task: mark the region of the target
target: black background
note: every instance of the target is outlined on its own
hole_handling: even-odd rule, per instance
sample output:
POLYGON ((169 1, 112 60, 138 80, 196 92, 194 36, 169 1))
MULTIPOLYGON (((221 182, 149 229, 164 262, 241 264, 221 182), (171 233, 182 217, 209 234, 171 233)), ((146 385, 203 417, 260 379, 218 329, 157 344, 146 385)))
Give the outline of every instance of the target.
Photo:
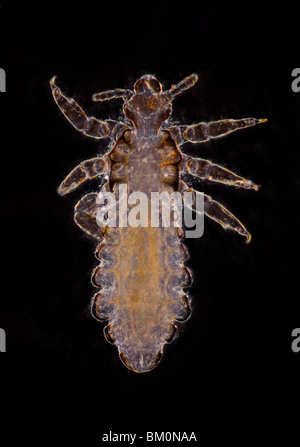
MULTIPOLYGON (((299 355, 291 350, 292 330, 300 326, 300 311, 298 287, 299 265, 299 235, 300 97, 291 90, 291 71, 300 64, 297 48, 297 12, 293 3, 230 0, 226 2, 128 2, 12 3, 1 2, 1 66, 7 74, 7 93, 1 94, 2 224, 2 265, 0 325, 7 333, 7 353, 0 358, 2 420, 14 446, 17 439, 42 442, 50 438, 58 445, 77 442, 90 446, 100 445, 102 433, 138 433, 141 437, 148 431, 195 431, 199 442, 207 429, 212 437, 221 428, 245 428, 247 436, 256 428, 292 427, 299 422, 299 355), (194 71, 200 75, 195 87, 174 100, 174 122, 186 123, 251 116, 268 118, 269 122, 202 145, 185 144, 185 152, 215 161, 262 186, 259 192, 230 189, 224 186, 195 183, 195 187, 211 195, 236 214, 254 236, 251 244, 246 246, 242 238, 206 219, 204 236, 198 240, 187 240, 194 283, 191 289, 194 312, 179 336, 167 349, 159 366, 150 373, 138 375, 126 369, 118 359, 117 351, 104 340, 101 325, 89 315, 88 305, 94 290, 89 279, 96 262, 93 254, 94 246, 73 223, 73 207, 84 194, 97 189, 97 182, 91 182, 64 199, 57 195, 56 188, 69 171, 80 161, 93 157, 99 150, 99 143, 84 137, 73 129, 61 115, 51 96, 49 81, 54 74, 63 91, 78 101, 90 115, 118 119, 121 109, 121 100, 99 105, 91 102, 92 93, 117 87, 131 89, 136 79, 146 73, 154 73, 166 89, 194 71)), ((105 149, 106 140, 100 142, 100 148, 105 149)))

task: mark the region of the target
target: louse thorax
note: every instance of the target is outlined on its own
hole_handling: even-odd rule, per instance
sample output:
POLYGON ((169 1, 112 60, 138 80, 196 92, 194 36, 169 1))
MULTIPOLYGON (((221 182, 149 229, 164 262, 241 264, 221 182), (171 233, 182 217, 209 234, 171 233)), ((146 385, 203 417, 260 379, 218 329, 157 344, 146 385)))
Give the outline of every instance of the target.
POLYGON ((118 183, 127 183, 129 188, 129 193, 135 191, 141 191, 149 195, 153 192, 160 192, 171 189, 170 193, 175 189, 178 181, 178 173, 179 167, 182 157, 174 141, 168 132, 163 130, 159 131, 156 135, 141 137, 136 131, 128 130, 119 139, 109 155, 111 166, 111 174, 110 179, 113 184, 118 183))
POLYGON ((123 111, 125 115, 132 123, 139 134, 149 135, 157 134, 161 126, 170 116, 172 109, 170 100, 162 93, 162 86, 153 75, 145 75, 136 82, 134 86, 134 95, 124 105, 123 111))

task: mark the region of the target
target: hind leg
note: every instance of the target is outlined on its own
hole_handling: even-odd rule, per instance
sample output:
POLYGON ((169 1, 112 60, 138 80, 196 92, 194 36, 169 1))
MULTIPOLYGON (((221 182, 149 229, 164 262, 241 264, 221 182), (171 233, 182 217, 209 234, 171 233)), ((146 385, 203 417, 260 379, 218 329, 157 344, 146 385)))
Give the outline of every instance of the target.
POLYGON ((234 231, 246 238, 246 243, 249 243, 251 240, 251 235, 242 223, 226 208, 218 202, 214 200, 209 196, 199 192, 189 187, 181 180, 179 187, 182 193, 188 192, 193 193, 192 205, 186 203, 186 198, 184 194, 183 197, 184 205, 191 209, 195 210, 196 198, 197 195, 204 197, 204 214, 208 217, 216 222, 220 225, 226 230, 229 229, 234 231))
POLYGON ((75 208, 75 212, 74 217, 75 223, 87 234, 98 240, 103 240, 102 229, 98 224, 96 217, 97 213, 99 210, 99 206, 96 201, 97 201, 98 193, 89 193, 82 198, 77 204, 75 208))

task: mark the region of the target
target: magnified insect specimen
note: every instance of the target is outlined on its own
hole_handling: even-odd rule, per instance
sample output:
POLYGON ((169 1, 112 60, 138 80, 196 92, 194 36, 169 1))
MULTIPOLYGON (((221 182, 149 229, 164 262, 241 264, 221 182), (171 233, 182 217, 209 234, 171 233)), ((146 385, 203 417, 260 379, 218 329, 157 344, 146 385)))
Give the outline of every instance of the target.
MULTIPOLYGON (((180 150, 185 142, 199 143, 225 136, 235 131, 253 126, 267 120, 254 118, 228 119, 190 125, 169 126, 168 121, 172 111, 172 103, 175 97, 193 86, 199 77, 193 73, 166 91, 162 91, 162 84, 152 75, 147 74, 136 81, 133 91, 126 89, 116 89, 93 94, 93 101, 106 101, 117 98, 123 99, 124 121, 102 120, 87 115, 74 99, 68 99, 57 85, 55 76, 50 82, 54 100, 68 121, 79 131, 89 137, 97 139, 109 138, 112 144, 104 154, 82 162, 63 180, 58 189, 60 196, 69 193, 88 180, 104 175, 107 180, 102 189, 115 195, 118 202, 118 188, 120 184, 126 185, 129 194, 138 190, 150 198, 152 192, 191 192, 193 197, 192 208, 195 204, 198 192, 188 186, 183 180, 184 174, 188 173, 204 181, 215 182, 239 188, 258 190, 258 185, 208 160, 188 156, 180 150)), ((162 355, 165 344, 173 340, 177 322, 186 321, 190 314, 190 299, 184 290, 191 282, 190 274, 185 264, 188 254, 183 242, 183 228, 145 225, 135 226, 100 226, 97 217, 101 205, 97 199, 99 193, 88 193, 76 204, 74 217, 76 224, 87 234, 98 241, 95 253, 100 262, 92 274, 92 284, 100 289, 92 299, 91 312, 95 318, 109 322, 104 329, 105 338, 118 348, 120 358, 129 370, 141 373, 149 371, 156 367, 162 355)), ((209 196, 204 195, 204 214, 226 229, 233 230, 249 242, 251 237, 244 225, 227 209, 209 196)))

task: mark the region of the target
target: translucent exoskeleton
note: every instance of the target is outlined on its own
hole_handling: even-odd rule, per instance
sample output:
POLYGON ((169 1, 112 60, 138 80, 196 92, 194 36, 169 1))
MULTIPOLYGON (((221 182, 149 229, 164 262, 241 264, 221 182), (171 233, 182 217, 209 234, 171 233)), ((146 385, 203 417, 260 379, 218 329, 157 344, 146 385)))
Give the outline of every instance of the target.
MULTIPOLYGON (((74 190, 87 180, 103 176, 107 179, 102 190, 117 194, 117 185, 125 184, 128 192, 141 191, 150 197, 151 192, 189 191, 193 193, 194 205, 198 193, 183 181, 184 174, 188 173, 204 181, 215 182, 239 188, 258 190, 258 185, 208 160, 188 156, 180 149, 185 142, 199 143, 225 136, 240 129, 244 129, 266 121, 258 118, 228 119, 190 125, 169 126, 168 120, 172 111, 172 103, 175 97, 195 84, 199 76, 192 74, 165 92, 155 76, 147 74, 136 81, 133 91, 126 89, 116 89, 94 94, 93 101, 105 101, 120 97, 123 101, 124 121, 104 120, 88 116, 74 99, 67 98, 56 84, 56 76, 50 82, 53 96, 62 113, 74 127, 88 137, 99 139, 109 138, 112 144, 104 154, 85 161, 75 167, 58 188, 59 195, 64 195, 74 190)), ((109 321, 104 330, 106 339, 117 346, 121 360, 130 370, 141 373, 149 371, 156 367, 163 353, 164 345, 172 340, 176 331, 176 323, 185 321, 190 313, 190 298, 183 289, 191 282, 189 272, 185 264, 188 254, 182 242, 182 228, 141 226, 133 227, 112 227, 108 225, 100 227, 97 215, 100 206, 97 201, 98 193, 89 193, 82 198, 75 207, 75 222, 86 234, 97 240, 96 256, 100 262, 93 272, 92 283, 100 289, 92 299, 91 312, 97 319, 109 321)), ((233 230, 250 242, 251 236, 243 224, 227 209, 209 196, 204 195, 204 214, 226 229, 233 230)))

